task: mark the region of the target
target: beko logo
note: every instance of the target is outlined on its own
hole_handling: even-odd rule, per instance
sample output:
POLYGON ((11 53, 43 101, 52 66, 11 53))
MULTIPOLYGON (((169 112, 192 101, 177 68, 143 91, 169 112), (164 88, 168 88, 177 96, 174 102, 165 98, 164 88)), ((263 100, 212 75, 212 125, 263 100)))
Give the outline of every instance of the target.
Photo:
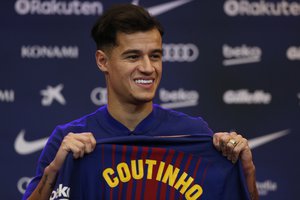
POLYGON ((288 59, 291 60, 300 60, 300 47, 299 47, 292 46, 288 48, 286 54, 288 59))
POLYGON ((53 200, 57 199, 62 200, 69 200, 70 196, 70 187, 66 186, 64 186, 61 184, 59 184, 58 188, 55 190, 53 190, 49 199, 49 200, 53 200))
POLYGON ((228 16, 233 17, 240 15, 241 16, 299 16, 300 14, 300 3, 295 1, 291 2, 285 1, 285 0, 274 2, 267 1, 263 0, 257 1, 239 0, 227 0, 224 4, 223 9, 224 7, 224 11, 228 16))
POLYGON ((64 58, 75 59, 79 57, 79 48, 76 46, 49 46, 37 45, 33 45, 31 46, 22 46, 21 49, 21 58, 28 58, 35 59, 46 58, 51 59, 53 58, 60 59, 64 58))
POLYGON ((256 183, 259 195, 262 196, 264 196, 268 195, 269 192, 273 192, 277 191, 278 185, 277 187, 277 183, 270 180, 266 180, 262 182, 257 181, 256 183))
POLYGON ((75 15, 101 15, 103 11, 103 6, 101 2, 97 1, 92 2, 86 1, 80 1, 76 0, 68 1, 59 1, 53 0, 49 1, 33 0, 17 0, 15 4, 15 11, 20 15, 75 15))
POLYGON ((252 93, 250 92, 246 89, 240 89, 240 90, 233 91, 235 90, 229 90, 224 93, 223 97, 223 101, 227 104, 269 104, 271 101, 272 97, 270 93, 265 92, 262 90, 256 90, 252 93))
POLYGON ((181 88, 177 90, 169 91, 163 88, 162 87, 159 91, 159 97, 161 101, 162 101, 161 106, 165 108, 179 108, 193 106, 199 105, 198 104, 199 95, 198 92, 194 90, 188 91, 181 88))
POLYGON ((198 57, 199 55, 199 51, 198 47, 194 44, 189 43, 187 44, 163 44, 163 61, 166 62, 191 62, 195 61, 198 57))
POLYGON ((255 46, 253 46, 251 47, 244 44, 243 44, 240 46, 232 47, 226 44, 224 44, 222 48, 223 56, 224 56, 223 65, 226 66, 236 65, 243 64, 258 62, 261 60, 262 51, 259 47, 255 46))
POLYGON ((93 89, 91 93, 90 97, 92 101, 95 105, 99 106, 107 104, 107 90, 106 88, 98 87, 94 89, 93 89))
POLYGON ((14 90, 0 90, 0 102, 8 102, 6 103, 14 102, 15 100, 15 94, 14 90))

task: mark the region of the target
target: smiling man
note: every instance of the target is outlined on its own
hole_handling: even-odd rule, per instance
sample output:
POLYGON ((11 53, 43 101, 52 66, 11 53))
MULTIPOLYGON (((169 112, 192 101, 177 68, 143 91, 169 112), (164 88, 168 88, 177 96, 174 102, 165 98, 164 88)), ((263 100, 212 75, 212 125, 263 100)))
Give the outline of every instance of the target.
POLYGON ((203 119, 199 117, 192 117, 182 113, 162 108, 152 103, 162 75, 162 43, 163 29, 158 21, 141 7, 129 4, 115 6, 108 10, 101 16, 92 29, 92 35, 97 45, 96 58, 96 63, 105 76, 108 92, 108 104, 100 108, 95 112, 67 124, 59 126, 55 129, 48 141, 40 157, 36 176, 29 185, 23 199, 58 199, 63 198, 70 199, 77 192, 83 192, 83 199, 133 199, 128 196, 132 194, 135 188, 136 199, 173 199, 182 195, 188 199, 197 199, 202 195, 217 195, 215 199, 248 199, 249 193, 252 199, 258 198, 255 180, 255 169, 252 159, 252 155, 246 139, 234 132, 230 133, 218 133, 214 134, 203 119), (82 174, 75 173, 72 178, 86 178, 80 187, 86 189, 74 190, 69 186, 59 182, 67 173, 68 167, 73 165, 69 158, 69 152, 76 159, 81 158, 80 167, 88 169, 82 174), (235 179, 232 174, 238 175, 236 168, 240 164, 244 174, 248 191, 242 191, 242 180, 235 179), (96 187, 96 192, 105 192, 96 198, 91 192, 91 181, 94 177, 101 188, 96 187), (123 184, 127 184, 127 196, 121 196, 123 184), (91 175, 95 164, 97 168, 97 175, 91 175), (117 196, 112 188, 120 185, 117 196), (177 156, 176 162, 171 162, 174 152, 177 156), (161 194, 157 191, 167 191, 167 185, 171 186, 167 192, 161 194), (97 158, 96 163, 90 165, 92 158, 97 158), (215 149, 220 151, 230 162, 225 159, 215 149), (202 184, 200 180, 205 180, 206 184, 202 184), (125 161, 129 154, 129 162, 125 161), (213 179, 206 178, 209 174, 213 179), (91 198, 84 198, 90 194, 91 198), (164 145, 170 149, 165 150, 164 145), (123 144, 120 148, 117 144, 123 144), (143 176, 144 180, 139 181, 143 176), (236 163, 239 158, 240 163, 236 163), (214 188, 209 191, 209 187, 214 188))

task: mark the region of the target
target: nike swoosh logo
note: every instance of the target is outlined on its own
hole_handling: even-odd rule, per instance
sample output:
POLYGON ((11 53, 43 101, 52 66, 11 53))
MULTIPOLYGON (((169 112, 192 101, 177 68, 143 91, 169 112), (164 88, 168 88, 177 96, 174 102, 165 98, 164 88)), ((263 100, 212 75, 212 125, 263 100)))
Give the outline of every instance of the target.
MULTIPOLYGON (((167 12, 183 5, 192 1, 194 0, 175 0, 177 1, 173 1, 165 3, 164 3, 154 6, 147 8, 148 11, 151 15, 156 16, 167 12)), ((132 4, 138 5, 138 1, 133 1, 132 4)))
POLYGON ((33 153, 42 149, 43 149, 48 139, 48 137, 32 141, 26 141, 24 137, 25 134, 25 130, 21 130, 17 137, 15 141, 14 146, 16 152, 22 155, 25 155, 33 153))
POLYGON ((284 130, 276 132, 266 135, 254 138, 248 140, 248 143, 251 149, 253 149, 266 144, 270 142, 286 135, 289 134, 290 130, 289 129, 285 129, 287 130, 284 130))

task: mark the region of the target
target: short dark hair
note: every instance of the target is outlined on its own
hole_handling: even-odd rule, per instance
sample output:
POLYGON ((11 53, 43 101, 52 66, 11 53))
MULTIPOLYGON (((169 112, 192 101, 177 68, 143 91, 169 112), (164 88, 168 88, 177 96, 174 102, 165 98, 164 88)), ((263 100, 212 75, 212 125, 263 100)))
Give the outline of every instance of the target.
POLYGON ((97 20, 91 31, 91 34, 97 46, 97 49, 104 50, 112 47, 117 45, 116 36, 118 32, 124 33, 128 34, 137 32, 142 31, 142 32, 151 30, 155 28, 159 31, 162 37, 164 32, 162 25, 152 16, 145 9, 140 6, 129 4, 119 4, 113 6, 109 9, 105 11, 101 17, 97 20))

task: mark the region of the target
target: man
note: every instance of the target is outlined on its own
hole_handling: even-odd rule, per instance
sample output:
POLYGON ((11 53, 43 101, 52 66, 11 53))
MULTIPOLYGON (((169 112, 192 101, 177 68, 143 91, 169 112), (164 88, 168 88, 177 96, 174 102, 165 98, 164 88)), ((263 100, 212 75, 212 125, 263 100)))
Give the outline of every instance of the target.
MULTIPOLYGON (((59 172, 69 152, 73 154, 75 160, 94 151, 98 139, 132 135, 161 136, 172 137, 187 133, 192 135, 200 133, 212 136, 212 132, 201 118, 194 118, 178 112, 163 109, 152 102, 162 75, 162 40, 163 30, 160 24, 141 7, 132 5, 120 5, 111 8, 101 16, 92 29, 92 35, 97 45, 96 58, 96 63, 105 76, 108 93, 108 104, 91 114, 65 125, 56 127, 44 149, 40 158, 36 176, 29 185, 23 199, 49 199, 59 172)), ((255 178, 255 169, 252 159, 252 155, 246 139, 233 131, 232 133, 215 133, 213 139, 213 144, 225 156, 234 163, 240 158, 251 199, 258 199, 255 178)))

